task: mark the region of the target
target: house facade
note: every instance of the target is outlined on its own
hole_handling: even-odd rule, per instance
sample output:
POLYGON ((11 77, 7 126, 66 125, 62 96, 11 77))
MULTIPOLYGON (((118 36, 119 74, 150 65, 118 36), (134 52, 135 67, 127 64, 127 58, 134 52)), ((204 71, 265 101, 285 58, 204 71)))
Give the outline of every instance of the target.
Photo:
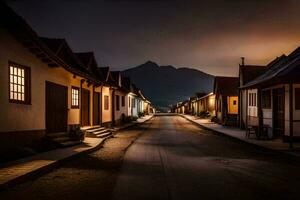
MULTIPOLYGON (((123 113, 128 115, 128 94, 131 93, 122 87, 120 75, 116 83, 110 82, 113 76, 108 67, 98 67, 96 60, 92 52, 88 52, 74 53, 67 43, 64 39, 50 38, 39 37, 23 19, 12 11, 8 6, 1 2, 0 5, 0 67, 0 84, 1 90, 0 97, 1 107, 0 118, 1 122, 0 129, 0 149, 1 155, 10 152, 20 146, 28 147, 41 148, 41 140, 47 135, 67 132, 74 127, 97 126, 111 126, 114 120, 118 121, 123 113)), ((136 96, 133 92, 132 96, 136 96)), ((135 114, 132 110, 131 114, 135 114)))
POLYGON ((212 93, 210 93, 202 97, 197 100, 198 114, 200 116, 209 116, 214 117, 216 115, 215 110, 215 95, 212 93))
MULTIPOLYGON (((45 134, 68 131, 70 125, 80 125, 83 119, 81 109, 80 95, 83 91, 87 91, 87 110, 91 109, 90 104, 91 95, 94 87, 101 85, 101 81, 97 80, 86 71, 84 64, 80 62, 69 48, 67 44, 64 40, 55 40, 40 38, 28 25, 25 21, 5 5, 1 5, 1 19, 5 20, 1 22, 0 35, 1 41, 0 45, 1 51, 0 55, 1 71, 1 90, 7 92, 1 92, 0 102, 4 106, 0 113, 1 124, 0 128, 1 136, 1 147, 19 145, 30 145, 34 146, 45 134)), ((91 117, 89 112, 87 118, 91 117)))
POLYGON ((226 125, 237 125, 238 111, 238 82, 240 80, 236 77, 215 77, 214 86, 215 101, 216 119, 218 123, 226 125))
MULTIPOLYGON (((247 105, 248 103, 248 99, 256 98, 257 94, 257 90, 250 90, 249 93, 251 93, 251 98, 247 98, 247 90, 241 90, 240 88, 239 93, 239 119, 238 117, 240 129, 241 127, 243 130, 246 126, 247 116, 247 112, 245 112, 248 106, 249 106, 248 113, 249 118, 252 123, 257 124, 258 124, 257 117, 257 111, 256 102, 251 102, 251 104, 247 105)), ((267 66, 249 65, 248 65, 243 64, 239 65, 239 88, 243 87, 243 86, 256 78, 260 75, 266 70, 267 66)))
POLYGON ((248 99, 246 112, 247 116, 246 126, 257 126, 259 132, 266 131, 270 138, 281 138, 285 141, 292 141, 299 140, 300 134, 299 130, 300 124, 300 108, 299 104, 300 100, 299 95, 300 97, 300 78, 300 48, 298 48, 287 56, 283 55, 277 58, 267 65, 266 71, 256 78, 243 86, 242 89, 246 92, 248 99))

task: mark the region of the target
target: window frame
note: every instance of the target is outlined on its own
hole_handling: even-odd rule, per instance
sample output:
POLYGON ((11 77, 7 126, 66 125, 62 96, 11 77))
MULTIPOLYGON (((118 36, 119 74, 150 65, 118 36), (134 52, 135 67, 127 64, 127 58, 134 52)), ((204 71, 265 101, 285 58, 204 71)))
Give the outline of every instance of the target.
POLYGON ((79 104, 80 100, 80 88, 75 86, 71 86, 71 108, 74 109, 79 109, 79 106, 80 102, 79 104), (73 92, 72 94, 73 90, 77 90, 78 92, 78 105, 73 105, 73 92))
POLYGON ((27 105, 31 105, 31 68, 23 65, 10 61, 8 63, 8 99, 10 103, 23 104, 27 105), (24 100, 11 99, 10 96, 11 92, 14 92, 12 91, 11 90, 11 84, 12 84, 10 80, 11 73, 10 70, 11 67, 22 69, 24 70, 24 77, 20 77, 23 78, 24 78, 24 100))
POLYGON ((237 104, 237 100, 233 100, 233 105, 236 106, 237 104))

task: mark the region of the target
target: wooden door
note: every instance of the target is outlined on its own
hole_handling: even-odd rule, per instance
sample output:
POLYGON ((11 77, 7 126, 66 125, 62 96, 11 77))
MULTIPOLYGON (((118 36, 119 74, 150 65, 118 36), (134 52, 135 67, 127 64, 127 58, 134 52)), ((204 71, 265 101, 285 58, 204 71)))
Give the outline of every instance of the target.
POLYGON ((282 136, 284 133, 284 113, 285 103, 284 99, 285 97, 285 93, 284 88, 279 88, 281 89, 277 89, 273 90, 273 122, 274 130, 273 132, 275 137, 282 136))
POLYGON ((85 89, 82 89, 81 96, 81 125, 84 126, 89 126, 90 124, 90 116, 89 116, 90 114, 89 110, 90 104, 90 94, 89 90, 85 89))
POLYGON ((96 92, 94 92, 93 99, 93 125, 99 125, 100 123, 100 93, 96 92))
POLYGON ((68 107, 68 88, 64 86, 60 85, 50 82, 47 81, 46 84, 46 97, 45 95, 46 101, 46 133, 66 132, 67 130, 67 121, 68 115, 67 111, 68 107))

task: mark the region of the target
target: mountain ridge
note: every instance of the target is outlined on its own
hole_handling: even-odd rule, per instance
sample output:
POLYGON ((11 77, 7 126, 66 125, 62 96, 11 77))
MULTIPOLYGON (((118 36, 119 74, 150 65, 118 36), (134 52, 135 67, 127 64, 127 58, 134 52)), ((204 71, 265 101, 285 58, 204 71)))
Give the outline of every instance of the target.
POLYGON ((122 75, 130 78, 132 82, 138 86, 154 105, 159 108, 165 109, 179 101, 181 101, 195 95, 195 93, 200 92, 208 93, 212 91, 213 83, 214 76, 193 68, 183 67, 177 68, 171 65, 160 66, 156 63, 152 61, 148 61, 143 64, 122 71, 122 75))

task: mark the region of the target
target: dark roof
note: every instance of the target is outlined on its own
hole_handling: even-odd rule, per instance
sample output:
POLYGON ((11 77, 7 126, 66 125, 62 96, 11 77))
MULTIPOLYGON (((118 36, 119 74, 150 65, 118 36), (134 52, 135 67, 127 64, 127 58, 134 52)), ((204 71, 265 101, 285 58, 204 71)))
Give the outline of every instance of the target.
POLYGON ((214 82, 214 93, 217 94, 217 93, 222 95, 225 96, 237 96, 238 94, 239 78, 237 77, 226 77, 216 76, 214 82))
POLYGON ((81 62, 85 65, 86 69, 87 67, 88 69, 91 64, 92 60, 94 56, 93 52, 78 52, 74 54, 81 60, 81 62))
POLYGON ((282 83, 292 81, 299 81, 300 71, 300 48, 298 48, 288 56, 284 55, 278 57, 267 65, 269 67, 268 68, 263 74, 259 76, 255 79, 244 86, 241 88, 246 88, 257 87, 263 85, 282 83))
POLYGON ((83 73, 87 73, 88 71, 84 65, 81 61, 75 54, 71 49, 65 39, 51 38, 40 37, 40 38, 48 47, 50 49, 60 58, 67 64, 72 68, 75 68, 83 72, 83 73))
POLYGON ((126 77, 121 77, 122 85, 123 88, 129 92, 131 91, 131 83, 130 78, 126 77))
POLYGON ((264 73, 268 66, 249 65, 240 65, 240 75, 241 81, 240 86, 244 85, 252 80, 253 80, 259 76, 263 73, 264 73))
POLYGON ((99 76, 98 78, 104 81, 108 81, 109 79, 109 67, 99 67, 97 68, 99 73, 98 76, 99 76))
POLYGON ((100 67, 100 71, 98 65, 93 52, 78 52, 74 54, 80 59, 80 60, 83 64, 85 68, 89 71, 89 73, 96 77, 96 78, 102 82, 106 82, 107 80, 107 74, 109 71, 109 67, 104 68, 106 69, 101 69, 100 67))
POLYGON ((78 75, 91 79, 93 81, 97 82, 99 81, 94 79, 81 68, 80 62, 75 56, 67 51, 71 51, 68 46, 64 39, 57 39, 43 38, 39 37, 37 33, 30 27, 22 17, 18 15, 8 6, 2 1, 0 1, 0 24, 1 28, 7 29, 9 33, 17 39, 21 43, 32 53, 36 55, 42 62, 46 63, 50 67, 56 67, 60 66, 72 73, 78 75), (64 51, 60 51, 65 55, 58 55, 59 50, 64 45, 64 51))
POLYGON ((111 71, 110 73, 113 80, 117 82, 118 83, 119 83, 119 79, 121 75, 121 72, 119 71, 111 71))

